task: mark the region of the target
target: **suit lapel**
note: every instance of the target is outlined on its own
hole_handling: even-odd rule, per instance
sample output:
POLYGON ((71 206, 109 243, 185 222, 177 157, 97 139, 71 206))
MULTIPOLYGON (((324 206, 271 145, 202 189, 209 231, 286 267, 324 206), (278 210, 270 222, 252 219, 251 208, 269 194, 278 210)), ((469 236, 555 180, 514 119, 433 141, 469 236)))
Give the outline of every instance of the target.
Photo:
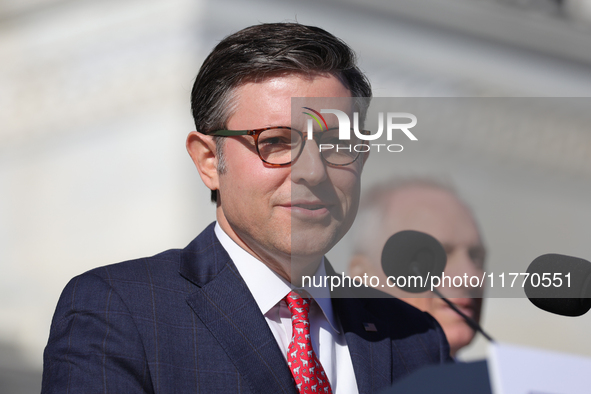
POLYGON ((270 392, 297 393, 293 381, 291 373, 271 331, 265 319, 245 283, 240 276, 235 266, 215 236, 212 225, 185 249, 185 257, 181 263, 181 274, 198 286, 196 292, 187 297, 187 302, 223 348, 253 393, 266 393, 270 392))
POLYGON ((388 330, 387 324, 366 309, 366 300, 353 298, 333 298, 333 306, 339 317, 349 350, 354 369, 358 387, 360 393, 372 393, 381 388, 389 386, 391 382, 392 351, 391 340, 387 334, 388 330), (377 331, 367 331, 363 323, 373 324, 377 331))
MULTIPOLYGON (((215 236, 213 223, 183 251, 180 267, 180 274, 196 285, 196 291, 187 298, 187 302, 225 351, 254 394, 274 392, 297 393, 290 371, 268 326, 255 301, 232 261, 215 236)), ((335 312, 339 318, 351 356, 357 382, 360 393, 371 393, 382 387, 390 386, 392 378, 392 353, 391 340, 387 334, 389 330, 388 323, 381 320, 368 307, 367 300, 335 291, 332 302, 335 312), (367 331, 363 323, 375 324, 377 331, 367 331)), ((327 263, 327 275, 336 275, 331 266, 327 263)))

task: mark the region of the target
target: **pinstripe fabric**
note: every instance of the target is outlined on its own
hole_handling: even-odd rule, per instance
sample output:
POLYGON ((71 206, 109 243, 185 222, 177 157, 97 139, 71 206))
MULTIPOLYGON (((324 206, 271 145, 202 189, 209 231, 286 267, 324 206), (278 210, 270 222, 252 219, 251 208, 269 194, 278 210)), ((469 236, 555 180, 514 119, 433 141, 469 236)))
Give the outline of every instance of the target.
MULTIPOLYGON (((183 250, 171 250, 155 256, 94 269, 71 280, 62 293, 52 323, 48 344, 45 350, 42 393, 296 393, 290 371, 263 316, 231 260, 219 243, 211 225, 183 250)), ((343 326, 351 354, 360 393, 374 392, 422 365, 447 360, 448 347, 441 330, 431 317, 397 300, 334 299, 333 304, 343 326), (365 332, 362 323, 368 321, 374 322, 379 332, 365 332), (393 311, 385 317, 384 311, 393 311)))

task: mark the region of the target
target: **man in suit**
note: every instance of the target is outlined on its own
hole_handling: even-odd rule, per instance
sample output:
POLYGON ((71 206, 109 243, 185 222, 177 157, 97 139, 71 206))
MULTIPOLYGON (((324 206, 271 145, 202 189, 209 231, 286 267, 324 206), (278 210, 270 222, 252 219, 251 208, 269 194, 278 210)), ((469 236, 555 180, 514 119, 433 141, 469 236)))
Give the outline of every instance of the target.
POLYGON ((394 299, 372 299, 372 289, 358 290, 357 295, 371 298, 353 298, 341 288, 331 294, 328 288, 299 289, 302 275, 331 276, 334 272, 323 256, 350 228, 358 207, 360 175, 367 155, 318 150, 318 145, 329 132, 314 132, 313 139, 307 141, 301 131, 306 121, 291 121, 291 97, 343 97, 339 109, 351 113, 353 96, 371 97, 370 84, 356 66, 353 52, 341 41, 320 28, 284 23, 252 26, 230 36, 219 43, 201 67, 192 92, 192 107, 197 129, 187 137, 187 149, 216 204, 216 220, 183 250, 170 250, 155 256, 98 268, 74 278, 65 289, 58 304, 44 358, 43 393, 163 393, 273 393, 277 392, 372 393, 426 364, 448 361, 449 349, 442 330, 432 317, 394 299))

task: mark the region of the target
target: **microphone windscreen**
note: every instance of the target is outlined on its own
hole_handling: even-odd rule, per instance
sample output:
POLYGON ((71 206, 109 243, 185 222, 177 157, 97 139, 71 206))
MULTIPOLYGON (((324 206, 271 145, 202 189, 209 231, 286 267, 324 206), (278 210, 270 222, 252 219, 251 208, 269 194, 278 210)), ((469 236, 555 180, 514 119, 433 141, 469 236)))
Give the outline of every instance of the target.
POLYGON ((532 303, 541 309, 553 313, 566 316, 579 316, 585 314, 591 307, 591 263, 583 259, 557 254, 546 254, 535 259, 526 270, 529 275, 524 286, 525 293, 532 303))
MULTIPOLYGON (((440 243, 436 239, 429 235, 421 232, 410 230, 405 230, 392 235, 387 241, 382 252, 382 267, 386 276, 392 276, 397 278, 401 276, 406 278, 406 286, 397 286, 403 290, 414 293, 426 292, 430 287, 428 276, 441 276, 445 268, 447 257, 445 251, 440 243), (408 278, 419 277, 423 278, 420 280, 413 280, 408 278)), ((401 283, 398 279, 395 283, 399 284, 401 283)))

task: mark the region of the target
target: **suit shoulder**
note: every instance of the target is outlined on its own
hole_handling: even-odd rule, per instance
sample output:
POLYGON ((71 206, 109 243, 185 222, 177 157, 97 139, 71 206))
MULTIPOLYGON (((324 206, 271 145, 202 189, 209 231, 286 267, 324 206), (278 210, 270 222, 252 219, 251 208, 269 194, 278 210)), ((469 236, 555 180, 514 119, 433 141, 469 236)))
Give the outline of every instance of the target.
POLYGON ((147 282, 160 281, 178 273, 179 263, 182 250, 178 249, 172 249, 160 253, 150 257, 145 257, 108 265, 97 267, 77 276, 73 280, 86 282, 101 279, 112 285, 115 282, 123 280, 132 281, 147 282))
POLYGON ((131 260, 95 268, 76 276, 69 281, 61 293, 54 318, 59 318, 60 312, 67 310, 83 310, 99 308, 104 305, 97 305, 97 301, 106 299, 100 295, 114 292, 124 299, 133 291, 134 287, 150 285, 169 287, 179 279, 178 271, 180 250, 169 250, 153 256, 131 260))

